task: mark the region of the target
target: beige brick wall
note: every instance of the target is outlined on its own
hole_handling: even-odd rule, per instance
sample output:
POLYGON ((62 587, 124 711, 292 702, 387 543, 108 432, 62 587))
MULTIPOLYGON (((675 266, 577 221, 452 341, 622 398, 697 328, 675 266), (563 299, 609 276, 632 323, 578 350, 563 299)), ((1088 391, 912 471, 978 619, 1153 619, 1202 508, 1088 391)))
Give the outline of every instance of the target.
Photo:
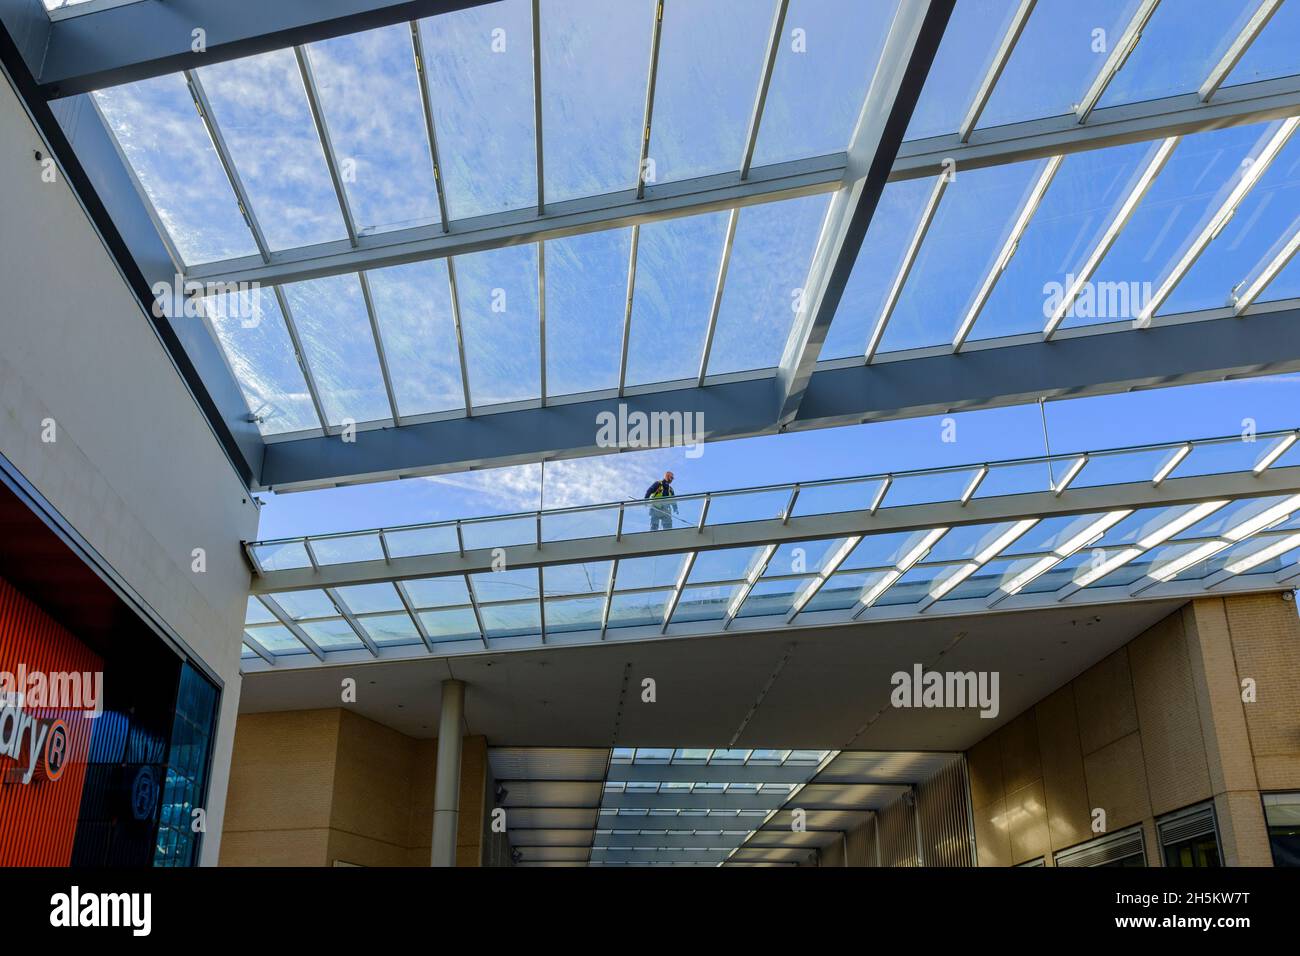
POLYGON ((1104 809, 1108 833, 1141 822, 1147 837, 1149 863, 1159 865, 1154 817, 1211 798, 1216 801, 1222 850, 1228 865, 1272 865, 1258 791, 1300 788, 1300 623, 1295 606, 1275 594, 1198 599, 1161 621, 974 746, 967 754, 979 865, 1013 865, 1053 853, 1093 838, 1091 810, 1104 809), (1258 701, 1242 702, 1241 681, 1248 676, 1256 682, 1258 701))
MULTIPOLYGON (((219 858, 222 865, 331 866, 337 861, 364 866, 429 866, 436 741, 415 739, 341 708, 320 710, 241 715, 236 730, 227 821, 219 858)), ((470 737, 463 741, 462 782, 457 860, 462 867, 480 865, 488 751, 484 737, 470 737)))

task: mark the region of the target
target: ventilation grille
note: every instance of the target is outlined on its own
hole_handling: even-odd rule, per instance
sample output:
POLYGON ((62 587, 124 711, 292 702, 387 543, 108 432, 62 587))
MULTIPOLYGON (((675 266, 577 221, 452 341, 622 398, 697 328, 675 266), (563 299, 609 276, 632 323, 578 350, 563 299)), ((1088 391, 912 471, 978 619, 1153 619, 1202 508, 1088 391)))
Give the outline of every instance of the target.
POLYGON ((1216 835, 1216 826, 1212 803, 1206 803, 1171 816, 1158 824, 1161 844, 1168 845, 1202 837, 1216 835))
POLYGON ((1055 857, 1056 865, 1062 867, 1093 867, 1106 865, 1136 855, 1141 855, 1145 859, 1144 841, 1141 827, 1135 827, 1128 830, 1105 836, 1078 847, 1062 852, 1055 857))

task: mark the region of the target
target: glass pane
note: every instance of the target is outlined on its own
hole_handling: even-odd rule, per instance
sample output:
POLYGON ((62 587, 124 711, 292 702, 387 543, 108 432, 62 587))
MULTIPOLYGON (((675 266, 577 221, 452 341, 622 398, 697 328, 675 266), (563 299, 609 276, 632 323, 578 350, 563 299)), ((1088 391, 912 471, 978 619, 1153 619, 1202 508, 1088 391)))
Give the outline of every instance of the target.
POLYGON ((973 327, 970 339, 983 339, 1042 331, 1056 304, 1047 294, 1054 283, 1064 290, 1080 270, 1158 148, 1158 143, 1139 143, 1077 153, 1065 157, 973 327))
POLYGON ((628 503, 625 507, 623 534, 629 535, 665 529, 695 527, 697 526, 704 499, 700 497, 678 497, 662 505, 648 502, 644 504, 628 503))
POLYGON ((328 538, 312 538, 310 542, 312 551, 320 565, 328 565, 367 561, 379 561, 384 559, 383 551, 377 533, 360 534, 328 538))
POLYGON ((599 630, 603 613, 604 597, 600 596, 557 600, 548 598, 545 608, 547 633, 559 633, 576 631, 599 630))
POLYGON ((472 610, 468 608, 447 610, 425 611, 420 613, 421 621, 431 641, 479 640, 480 636, 477 623, 472 610))
POLYGON ((756 144, 754 164, 759 166, 844 150, 849 142, 897 6, 897 0, 876 0, 867 4, 856 0, 791 0, 756 144))
POLYGON ((1196 91, 1259 5, 1258 0, 1179 0, 1159 4, 1144 29, 1141 38, 1122 68, 1111 81, 1097 105, 1101 108, 1196 91))
POLYGON ((768 578, 778 575, 813 573, 820 571, 828 559, 839 551, 844 539, 840 538, 782 544, 777 547, 763 574, 763 578, 768 578))
POLYGON ((272 571, 298 569, 311 567, 311 561, 303 545, 299 540, 280 544, 269 544, 257 545, 253 550, 259 564, 264 570, 272 571))
POLYGON ((1019 4, 1019 0, 965 0, 955 5, 904 138, 908 140, 955 133, 969 110, 1019 4))
POLYGON ((955 561, 971 559, 994 542, 1013 527, 1014 522, 1005 522, 992 525, 967 525, 954 527, 935 543, 925 560, 929 562, 955 561))
POLYGON ((549 566, 543 568, 544 593, 548 596, 580 594, 603 593, 608 584, 612 561, 598 561, 574 564, 549 566))
POLYGON ((738 169, 768 40, 770 18, 764 4, 748 0, 693 0, 689 3, 667 3, 664 10, 649 157, 653 162, 654 181, 667 182, 738 169))
POLYGON ((635 385, 696 378, 716 284, 717 265, 723 249, 728 213, 720 212, 646 224, 640 229, 628 358, 627 384, 635 385))
MULTIPOLYGON (((954 586, 941 597, 942 601, 965 600, 990 597, 998 588, 1003 578, 996 567, 985 566, 954 586)), ((960 567, 951 567, 936 579, 933 587, 937 588, 945 583, 948 577, 961 571, 960 567)))
POLYGON ((887 493, 882 504, 882 509, 918 504, 959 500, 974 476, 974 471, 956 470, 935 473, 907 475, 896 478, 887 493))
POLYGON ((346 238, 346 231, 293 51, 282 49, 199 68, 196 72, 212 106, 214 120, 223 135, 269 246, 276 250, 346 238))
POLYGON ((692 585, 707 582, 740 580, 745 577, 757 559, 761 556, 763 549, 756 547, 744 547, 698 552, 688 580, 692 585))
POLYGON ((862 357, 895 278, 903 264, 906 251, 934 186, 934 180, 927 178, 887 184, 883 192, 843 294, 821 353, 823 359, 862 357))
POLYGON ((1195 445, 1190 453, 1171 474, 1175 477, 1221 474, 1250 471, 1261 456, 1260 443, 1255 443, 1236 440, 1222 443, 1195 445))
POLYGON ((532 516, 497 518, 479 521, 467 521, 462 524, 462 534, 466 549, 482 549, 530 544, 536 544, 537 530, 536 518, 532 516))
POLYGON ((455 258, 454 263, 472 401, 475 407, 538 398, 540 394, 540 326, 538 310, 537 250, 535 244, 490 250, 455 258))
POLYGON ((1070 484, 1070 488, 1096 487, 1112 484, 1152 480, 1162 465, 1173 453, 1171 449, 1157 449, 1110 455, 1100 455, 1092 457, 1070 484))
POLYGON ((619 508, 615 506, 552 514, 543 514, 542 525, 543 541, 555 541, 614 535, 617 531, 619 508))
POLYGON ((283 286, 283 293, 300 336, 306 360, 314 376, 326 417, 332 426, 389 419, 391 414, 364 301, 357 275, 332 276, 283 286))
POLYGON ((257 254, 257 247, 238 207, 238 203, 209 136, 196 110, 183 74, 172 74, 93 92, 94 99, 182 259, 188 265, 257 254))
POLYGON ((977 125, 981 129, 1043 117, 1056 116, 1072 112, 1106 62, 1113 44, 1118 42, 1141 0, 1094 0, 1088 3, 1078 3, 1073 0, 1039 0, 977 125))
POLYGON ((610 3, 606 0, 544 0, 540 5, 545 193, 548 203, 631 188, 636 181, 655 7, 653 0, 610 3))
POLYGON ((420 21, 433 115, 449 217, 453 220, 535 205, 537 201, 535 128, 534 123, 531 6, 526 0, 503 1, 446 13, 420 21))
POLYGON ((873 502, 881 484, 881 479, 867 479, 856 481, 802 487, 793 512, 794 516, 825 514, 868 509, 873 502))
POLYGON ((458 354, 446 261, 434 260, 393 267, 371 272, 367 275, 390 375, 400 414, 410 416, 464 408, 464 393, 458 354))
POLYGON ((358 232, 366 234, 439 222, 440 216, 409 29, 405 23, 329 39, 306 46, 340 174, 358 232))
POLYGON ((792 607, 795 595, 812 580, 810 577, 778 580, 761 580, 756 583, 738 613, 737 617, 750 617, 780 615, 787 615, 792 607))
POLYGON ((501 571, 471 574, 470 578, 476 598, 480 602, 536 598, 538 594, 538 571, 532 567, 521 569, 506 569, 501 571))
POLYGON ((617 590, 622 591, 631 589, 669 586, 677 583, 685 557, 682 553, 656 556, 626 559, 619 562, 615 585, 617 590))
POLYGON ((612 597, 608 622, 609 628, 658 624, 662 622, 667 602, 673 592, 667 590, 662 591, 630 594, 616 594, 612 597))
MULTIPOLYGON (((1281 495, 1233 501, 1176 535, 1173 540, 1221 536, 1290 500, 1292 496, 1281 495)), ((1280 514, 1274 525, 1280 524, 1285 520, 1286 514, 1280 514)), ((1261 526, 1260 531, 1267 529, 1261 526)))
POLYGON ((335 617, 339 613, 329 596, 322 590, 315 589, 291 592, 281 592, 270 596, 280 608, 294 620, 313 618, 335 617))
POLYGON ((324 651, 355 649, 363 647, 363 643, 345 620, 340 617, 331 620, 306 622, 301 625, 304 632, 324 651))
POLYGON ((1196 505, 1180 505, 1176 506, 1140 509, 1116 524, 1092 547, 1103 549, 1135 544, 1147 537, 1161 531, 1193 509, 1196 505))
POLYGON ((480 613, 487 638, 495 638, 540 635, 541 629, 540 610, 536 601, 524 604, 504 605, 480 605, 480 613))
POLYGON ((357 614, 380 612, 395 612, 404 609, 401 601, 393 585, 387 582, 347 586, 338 588, 336 592, 352 613, 357 614))
POLYGON ((260 601, 253 597, 248 597, 246 605, 245 622, 249 624, 268 623, 276 623, 277 619, 274 616, 260 601))
POLYGON ((264 649, 274 655, 308 653, 307 649, 285 626, 278 624, 245 628, 245 632, 249 638, 255 641, 264 649))
POLYGON ((385 614, 361 619, 360 623, 375 644, 382 646, 397 646, 423 643, 418 630, 407 613, 399 614, 385 614))
POLYGON ((405 581, 404 586, 413 605, 420 608, 433 608, 454 605, 469 604, 470 598, 463 578, 459 576, 444 577, 405 581))
POLYGON ((1241 201, 1232 217, 1185 275, 1159 310, 1159 314, 1173 314, 1228 305, 1231 290, 1253 274, 1257 265, 1270 259, 1277 241, 1291 235, 1300 223, 1296 213, 1300 208, 1300 136, 1293 135, 1248 194, 1241 201))
POLYGON ((773 490, 714 495, 706 520, 706 526, 717 526, 723 524, 767 520, 781 517, 790 500, 792 491, 784 487, 773 490))
POLYGON ((428 528, 421 528, 405 530, 386 531, 384 535, 390 555, 395 558, 458 551, 459 547, 454 527, 449 525, 428 528))
POLYGON ((724 617, 738 585, 721 585, 708 587, 690 587, 684 588, 673 616, 672 623, 686 623, 713 620, 720 620, 724 617))
POLYGON ((885 352, 951 343, 967 309, 1004 246, 1020 210, 1047 162, 1043 160, 956 173, 955 180, 947 187, 879 347, 885 352))
POLYGON ((1094 513, 1085 515, 1052 517, 1040 521, 1004 550, 1004 554, 1027 554, 1053 551, 1072 541, 1086 529, 1093 526, 1101 519, 1102 515, 1094 513))
POLYGON ((320 424, 275 296, 269 290, 255 289, 250 291, 227 293, 204 300, 204 311, 234 373, 251 413, 256 417, 259 430, 265 435, 317 429, 320 424))
POLYGON ((829 203, 828 194, 753 206, 740 211, 708 368, 710 375, 774 367, 778 366, 798 310, 803 306, 803 289, 829 203))
MULTIPOLYGON (((979 499, 1050 490, 1054 483, 1051 463, 1045 461, 1019 464, 992 466, 972 497, 979 499)), ((1056 462, 1056 470, 1063 474, 1068 464, 1056 462)))
POLYGON ((947 567, 918 566, 908 572, 876 598, 872 607, 883 607, 909 605, 914 604, 926 598, 937 582, 941 575, 948 573, 947 567))
POLYGON ((1258 37, 1253 41, 1229 76, 1225 85, 1234 85, 1293 75, 1300 71, 1295 54, 1297 38, 1300 34, 1300 5, 1283 3, 1258 37))
POLYGON ((1137 207, 1094 275, 1090 286, 1097 291, 1091 307, 1085 298, 1075 305, 1063 323, 1066 328, 1136 317, 1160 280, 1225 199, 1237 179, 1245 170, 1242 161, 1259 149, 1268 134, 1261 126, 1244 126, 1188 136, 1175 147, 1167 163, 1137 207), (1112 297, 1107 290, 1117 290, 1120 294, 1112 297))
POLYGON ((547 394, 560 395, 617 387, 621 357, 631 239, 631 228, 592 233, 546 242, 545 251, 547 394))
POLYGON ((842 570, 893 567, 902 559, 908 556, 926 537, 928 531, 909 531, 865 536, 859 544, 841 566, 842 570))

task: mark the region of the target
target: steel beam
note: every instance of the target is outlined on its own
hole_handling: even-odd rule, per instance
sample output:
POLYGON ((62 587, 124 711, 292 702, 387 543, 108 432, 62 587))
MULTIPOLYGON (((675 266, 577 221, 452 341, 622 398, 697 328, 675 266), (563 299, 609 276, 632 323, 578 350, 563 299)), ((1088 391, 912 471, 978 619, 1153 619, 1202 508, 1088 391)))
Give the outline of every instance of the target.
POLYGON ((135 3, 57 20, 52 24, 38 78, 44 95, 51 99, 182 71, 193 68, 481 5, 490 0, 231 0, 141 0, 135 3))
MULTIPOLYGON (((1020 404, 1044 397, 1081 397, 1153 387, 1300 370, 1300 346, 1293 331, 1300 321, 1300 301, 1255 305, 1242 322, 1227 308, 1188 315, 1157 317, 1150 328, 1134 330, 1129 322, 1058 332, 1050 343, 1037 334, 969 343, 955 356, 948 347, 880 358, 871 366, 829 363, 813 373, 797 413, 784 427, 787 431, 1020 404)), ((345 443, 317 436, 268 443, 258 488, 286 491, 378 479, 609 454, 619 449, 598 446, 594 424, 601 413, 621 414, 703 413, 706 441, 777 433, 776 402, 779 397, 773 378, 756 378, 683 387, 522 408, 509 411, 408 422, 402 428, 367 431, 363 442, 345 443)))
POLYGON ((916 0, 901 7, 892 23, 850 143, 844 185, 832 198, 802 291, 802 305, 790 330, 777 373, 779 400, 777 418, 786 423, 796 414, 810 382, 824 342, 848 282, 953 9, 953 0, 916 0))
MULTIPOLYGON (((1192 503, 1215 499, 1290 494, 1300 491, 1300 465, 1263 471, 1167 479, 1158 485, 1146 480, 1111 485, 1074 488, 1060 495, 1047 491, 974 499, 964 505, 958 500, 885 508, 873 514, 868 510, 791 517, 785 524, 778 518, 711 526, 698 532, 692 527, 623 536, 621 540, 608 536, 548 542, 541 549, 532 544, 506 547, 508 563, 513 568, 614 560, 727 548, 750 547, 806 540, 841 539, 847 536, 1002 522, 1192 503)), ((265 572, 251 580, 251 592, 257 595, 385 581, 400 581, 440 575, 477 573, 491 570, 494 548, 455 552, 265 572)))

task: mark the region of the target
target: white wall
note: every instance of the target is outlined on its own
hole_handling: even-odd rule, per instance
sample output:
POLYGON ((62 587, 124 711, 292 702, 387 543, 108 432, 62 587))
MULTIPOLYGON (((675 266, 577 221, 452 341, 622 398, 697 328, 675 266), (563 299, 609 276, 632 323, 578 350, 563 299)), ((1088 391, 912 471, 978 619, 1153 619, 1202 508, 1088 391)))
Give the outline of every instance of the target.
POLYGON ((0 78, 0 451, 224 683, 202 862, 216 864, 239 688, 240 640, 249 575, 237 543, 256 536, 257 510, 90 222, 66 182, 44 183, 33 150, 48 152, 8 83, 0 78), (206 573, 193 573, 191 565, 193 548, 206 549, 206 573), (42 443, 42 421, 55 420, 57 441, 42 443))

